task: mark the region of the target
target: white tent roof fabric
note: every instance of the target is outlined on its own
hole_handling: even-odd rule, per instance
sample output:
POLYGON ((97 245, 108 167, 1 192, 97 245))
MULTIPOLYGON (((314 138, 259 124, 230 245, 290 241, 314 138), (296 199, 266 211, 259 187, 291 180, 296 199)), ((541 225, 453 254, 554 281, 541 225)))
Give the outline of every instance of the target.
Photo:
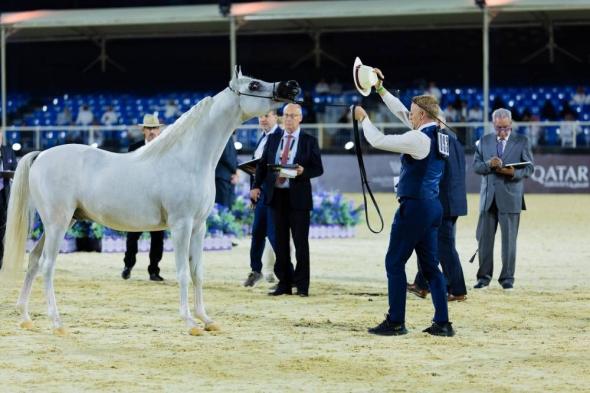
MULTIPOLYGON (((481 13, 472 0, 421 0, 417 1, 397 0, 326 0, 320 1, 266 2, 241 3, 232 5, 232 14, 238 18, 239 34, 254 34, 278 32, 333 31, 396 29, 420 29, 436 27, 476 27, 481 25, 481 13)), ((72 10, 41 10, 2 14, 0 24, 11 32, 9 41, 31 41, 85 39, 91 37, 118 38, 229 34, 228 20, 220 15, 217 4, 208 5, 120 8, 72 10)), ((498 11, 493 24, 506 25, 528 23, 540 23, 540 11, 555 23, 590 23, 590 0, 487 0, 488 7, 498 11)))

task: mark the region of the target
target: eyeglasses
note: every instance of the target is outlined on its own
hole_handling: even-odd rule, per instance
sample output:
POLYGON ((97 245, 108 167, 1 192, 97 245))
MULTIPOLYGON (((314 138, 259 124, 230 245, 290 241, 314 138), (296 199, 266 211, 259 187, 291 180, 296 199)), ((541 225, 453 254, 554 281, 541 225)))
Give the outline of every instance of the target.
POLYGON ((500 127, 496 126, 494 127, 496 131, 501 132, 507 132, 511 130, 512 128, 511 126, 505 127, 500 127))
POLYGON ((296 118, 300 116, 299 114, 285 114, 282 116, 286 118, 290 118, 292 119, 296 118))

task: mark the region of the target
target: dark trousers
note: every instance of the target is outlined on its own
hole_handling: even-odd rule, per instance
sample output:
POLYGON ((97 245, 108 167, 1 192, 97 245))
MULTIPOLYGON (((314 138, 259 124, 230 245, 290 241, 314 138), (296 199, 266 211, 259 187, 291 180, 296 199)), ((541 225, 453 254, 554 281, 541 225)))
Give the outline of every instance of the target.
POLYGON ((7 213, 7 209, 8 201, 5 195, 5 190, 0 190, 0 270, 3 262, 4 246, 4 238, 6 227, 7 213))
POLYGON ((275 188, 271 207, 275 223, 276 233, 276 261, 274 270, 275 274, 279 280, 278 287, 282 289, 291 289, 292 285, 295 284, 299 292, 307 293, 309 288, 310 276, 309 234, 310 218, 310 210, 295 210, 290 207, 290 200, 289 189, 285 189, 275 188), (295 248, 295 253, 297 262, 295 270, 290 258, 290 232, 292 235, 295 248))
POLYGON ((229 180, 224 179, 220 178, 216 178, 215 181, 216 191, 215 202, 219 204, 228 208, 231 208, 235 200, 235 192, 234 187, 229 180))
MULTIPOLYGON (((150 232, 151 238, 151 242, 149 254, 150 263, 148 267, 148 272, 151 274, 159 274, 160 270, 158 265, 163 256, 164 231, 156 231, 150 232)), ((136 255, 138 251, 138 241, 142 233, 143 232, 127 232, 126 249, 124 260, 125 266, 129 268, 133 268, 136 262, 136 255)))
POLYGON ((252 226, 252 236, 250 254, 250 264, 252 271, 258 272, 260 273, 262 269, 262 257, 266 241, 264 240, 267 236, 276 255, 277 246, 276 245, 276 234, 274 222, 272 215, 272 211, 271 207, 265 204, 264 192, 262 192, 260 198, 256 204, 254 214, 254 218, 252 226))
POLYGON ((442 219, 442 206, 437 198, 425 200, 402 198, 400 205, 395 214, 391 232, 389 246, 385 260, 388 282, 389 310, 388 319, 395 323, 405 323, 405 313, 407 282, 405 270, 405 264, 415 249, 420 263, 420 269, 430 284, 431 293, 435 311, 433 321, 440 323, 448 323, 448 312, 446 290, 446 281, 438 266, 438 252, 437 231, 442 219))
MULTIPOLYGON (((447 289, 448 293, 457 296, 462 295, 466 295, 467 291, 460 261, 456 248, 455 242, 457 217, 443 217, 441 225, 438 230, 438 246, 440 263, 448 285, 447 289)), ((428 283, 419 269, 415 277, 414 283, 419 289, 428 290, 428 283)))

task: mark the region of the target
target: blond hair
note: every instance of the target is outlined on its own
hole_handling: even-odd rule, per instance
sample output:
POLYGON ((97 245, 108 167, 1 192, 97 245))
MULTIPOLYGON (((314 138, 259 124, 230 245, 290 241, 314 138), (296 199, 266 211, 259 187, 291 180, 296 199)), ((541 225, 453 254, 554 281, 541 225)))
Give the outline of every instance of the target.
POLYGON ((422 110, 425 112, 426 116, 433 120, 438 120, 441 114, 441 110, 437 100, 434 96, 430 95, 420 95, 412 98, 412 102, 418 106, 422 110))

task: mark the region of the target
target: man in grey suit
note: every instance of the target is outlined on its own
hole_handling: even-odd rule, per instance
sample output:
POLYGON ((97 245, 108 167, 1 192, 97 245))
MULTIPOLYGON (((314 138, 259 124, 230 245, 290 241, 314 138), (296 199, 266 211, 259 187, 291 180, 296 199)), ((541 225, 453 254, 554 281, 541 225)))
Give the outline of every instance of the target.
POLYGON ((511 111, 501 108, 493 112, 492 117, 495 133, 486 134, 479 140, 474 159, 474 169, 477 174, 482 175, 480 198, 480 213, 476 236, 479 243, 479 269, 477 273, 478 282, 473 288, 480 289, 487 287, 492 279, 493 269, 493 252, 495 235, 499 222, 502 235, 502 269, 498 281, 506 291, 513 289, 516 253, 516 241, 521 210, 526 209, 524 197, 523 179, 531 175, 534 169, 532 154, 528 138, 512 132, 512 124, 511 111), (517 167, 509 164, 527 162, 531 162, 517 167))

